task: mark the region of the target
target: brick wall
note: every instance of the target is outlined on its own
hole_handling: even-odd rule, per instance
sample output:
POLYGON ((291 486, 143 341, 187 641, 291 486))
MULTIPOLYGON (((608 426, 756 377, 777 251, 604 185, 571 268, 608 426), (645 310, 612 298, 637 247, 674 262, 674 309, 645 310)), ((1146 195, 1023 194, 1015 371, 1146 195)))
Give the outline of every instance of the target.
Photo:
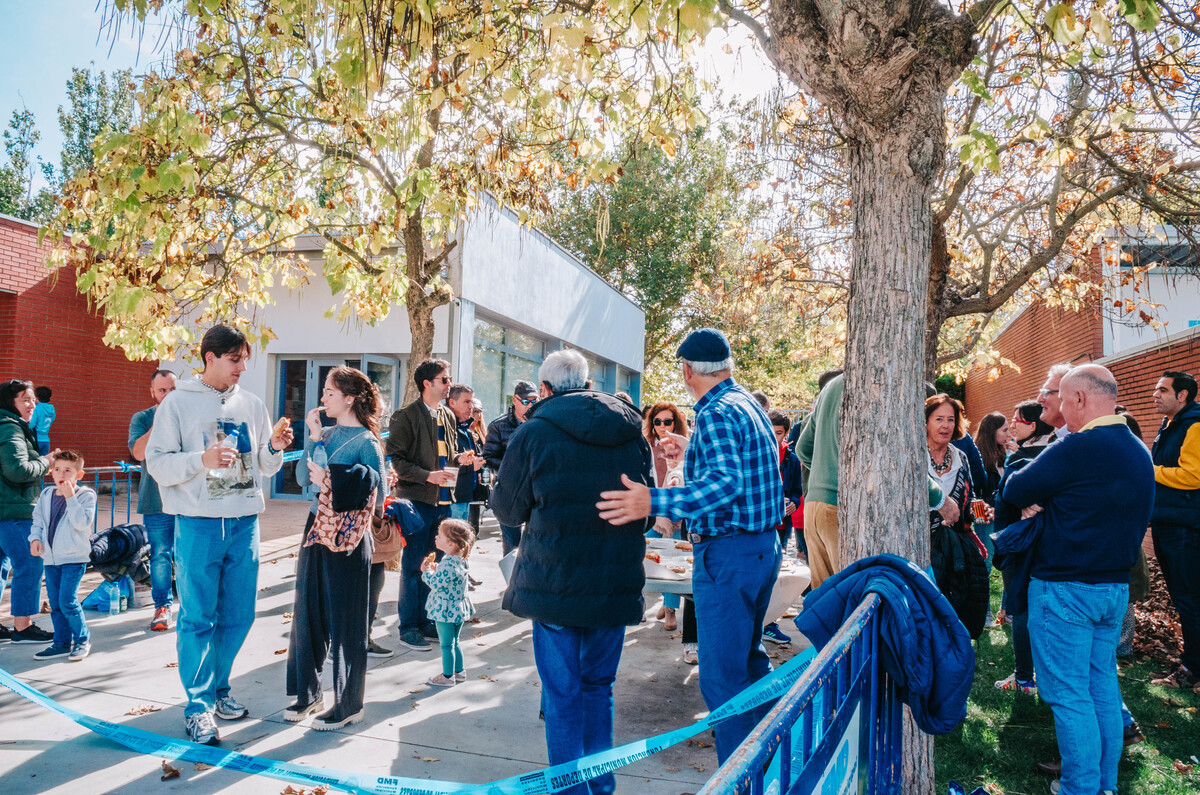
POLYGON ((1059 362, 1084 363, 1100 358, 1103 354, 1102 319, 1099 311, 1089 308, 1074 310, 1034 303, 1011 322, 994 341, 993 348, 1020 368, 1020 373, 1008 367, 998 367, 991 371, 978 369, 968 374, 965 384, 965 407, 973 428, 986 413, 999 411, 1011 416, 1013 408, 1021 400, 1036 399, 1050 366, 1059 362))
POLYGON ((1118 383, 1118 399, 1137 420, 1141 428, 1144 441, 1148 444, 1152 443, 1163 418, 1161 414, 1155 413, 1152 399, 1154 387, 1165 370, 1182 370, 1200 377, 1200 326, 1185 333, 1175 335, 1170 342, 1156 346, 1137 349, 1130 353, 1102 359, 1097 362, 1111 369, 1118 383))
POLYGON ((36 226, 0 216, 0 340, 0 378, 18 377, 52 388, 57 418, 49 433, 52 446, 78 448, 90 466, 104 466, 129 457, 126 445, 130 415, 152 403, 148 390, 150 374, 158 367, 154 362, 128 362, 122 351, 103 345, 104 323, 75 289, 75 272, 68 270, 53 273, 44 269, 45 252, 38 247, 36 226))

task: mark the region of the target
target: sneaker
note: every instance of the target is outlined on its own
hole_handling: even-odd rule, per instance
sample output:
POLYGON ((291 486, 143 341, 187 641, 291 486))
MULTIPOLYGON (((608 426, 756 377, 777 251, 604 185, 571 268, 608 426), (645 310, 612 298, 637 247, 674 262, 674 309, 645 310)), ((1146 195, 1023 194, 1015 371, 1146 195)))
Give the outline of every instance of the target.
POLYGON ((698 648, 696 643, 684 643, 683 662, 689 665, 698 665, 698 648))
POLYGON ((436 687, 448 687, 452 686, 457 682, 453 676, 448 677, 443 674, 439 674, 428 679, 426 684, 436 687))
POLYGON ((363 717, 363 710, 360 709, 358 712, 338 720, 334 716, 335 709, 318 716, 311 725, 313 729, 319 731, 330 731, 338 729, 350 724, 361 721, 363 717))
POLYGON ((1141 743, 1145 741, 1145 737, 1137 723, 1135 722, 1123 728, 1123 746, 1128 746, 1141 743))
POLYGON ((367 653, 369 657, 386 658, 393 656, 393 650, 385 648, 373 640, 369 640, 367 653))
POLYGON ((775 644, 783 645, 790 644, 791 638, 780 630, 777 623, 772 623, 763 628, 762 639, 775 644))
POLYGON ((195 743, 206 745, 217 745, 220 741, 219 733, 212 714, 205 712, 185 716, 185 726, 189 740, 195 743))
POLYGON ((1173 688, 1194 688, 1200 682, 1195 675, 1184 666, 1180 665, 1174 672, 1160 678, 1153 679, 1150 684, 1173 688))
POLYGON ((53 644, 37 652, 33 655, 34 659, 45 661, 67 656, 71 654, 71 647, 67 644, 53 644))
POLYGON ((456 672, 453 677, 456 683, 463 683, 466 679, 465 673, 461 672, 456 672))
POLYGON ((87 657, 90 653, 90 640, 83 640, 76 643, 70 648, 69 661, 81 661, 87 657))
POLYGON ((1037 695, 1037 688, 1035 680, 1018 680, 1015 673, 1014 673, 1005 679, 994 682, 996 689, 1004 691, 1019 691, 1024 694, 1033 695, 1037 695))
POLYGON ((217 699, 215 707, 215 713, 218 718, 228 721, 233 721, 243 719, 248 715, 248 709, 243 705, 238 702, 231 696, 217 699))
POLYGON ((419 630, 410 630, 400 634, 399 638, 399 642, 401 646, 418 651, 427 652, 432 650, 432 646, 426 639, 419 630))
POLYGON ((310 715, 317 713, 324 709, 324 700, 323 695, 310 704, 304 705, 297 703, 286 708, 283 714, 284 720, 290 722, 300 722, 310 715))
POLYGON ((11 626, 0 625, 0 643, 5 643, 10 641, 14 630, 11 626))
POLYGON ((163 632, 169 630, 171 625, 171 611, 169 606, 163 606, 155 609, 154 615, 150 623, 149 630, 157 632, 163 632))
POLYGON ((11 634, 11 642, 14 644, 44 644, 53 642, 53 633, 45 631, 36 625, 31 623, 28 627, 23 630, 13 630, 11 634))

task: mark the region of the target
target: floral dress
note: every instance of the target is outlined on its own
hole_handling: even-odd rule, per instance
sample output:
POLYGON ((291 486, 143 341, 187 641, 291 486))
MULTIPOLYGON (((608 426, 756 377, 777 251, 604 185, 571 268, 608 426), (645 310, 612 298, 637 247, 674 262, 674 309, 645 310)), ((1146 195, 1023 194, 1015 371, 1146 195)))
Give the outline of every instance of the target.
POLYGON ((431 621, 460 624, 475 614, 474 608, 466 594, 468 575, 467 565, 460 555, 445 555, 435 570, 422 572, 422 580, 432 589, 427 602, 427 615, 431 621))

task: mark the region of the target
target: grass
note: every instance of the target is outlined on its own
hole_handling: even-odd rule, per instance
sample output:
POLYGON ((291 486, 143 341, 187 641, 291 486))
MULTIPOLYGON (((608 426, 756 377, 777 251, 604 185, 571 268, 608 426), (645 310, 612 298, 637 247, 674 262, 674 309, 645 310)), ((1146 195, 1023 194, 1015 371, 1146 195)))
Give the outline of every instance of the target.
MULTIPOLYGON (((1052 711, 1039 697, 996 690, 993 683, 1011 673, 1014 665, 1009 630, 986 630, 976 645, 976 674, 965 721, 955 732, 935 739, 936 792, 945 793, 952 778, 970 791, 982 785, 989 795, 1043 795, 1049 792, 1050 779, 1034 772, 1035 762, 1055 759, 1058 755, 1052 711)), ((1124 657, 1119 669, 1121 693, 1146 737, 1146 742, 1125 748, 1118 771, 1118 788, 1121 795, 1194 795, 1200 791, 1200 766, 1191 757, 1200 758, 1200 697, 1189 691, 1150 685, 1153 673, 1165 666, 1145 658, 1126 664, 1124 657), (1181 774, 1175 770, 1174 759, 1196 766, 1193 773, 1181 774)), ((993 575, 993 605, 999 605, 999 578, 993 575)))

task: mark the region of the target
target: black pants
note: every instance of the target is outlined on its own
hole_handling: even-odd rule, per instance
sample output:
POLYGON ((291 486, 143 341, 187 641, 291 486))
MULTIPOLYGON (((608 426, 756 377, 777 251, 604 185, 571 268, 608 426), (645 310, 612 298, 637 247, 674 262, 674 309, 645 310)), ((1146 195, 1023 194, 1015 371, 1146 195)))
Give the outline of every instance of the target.
POLYGON ((695 610, 695 605, 691 597, 683 597, 681 613, 682 643, 697 643, 697 628, 695 610))
POLYGON ((385 576, 386 562, 372 563, 370 570, 369 589, 370 587, 369 606, 368 635, 371 624, 376 620, 379 601, 385 582, 385 576))
MULTIPOLYGON (((367 660, 370 547, 364 538, 352 552, 334 552, 319 544, 302 547, 299 554, 293 619, 289 647, 287 674, 287 695, 297 697, 297 703, 309 704, 321 697, 321 671, 332 642, 332 668, 334 687, 333 719, 338 720, 361 711, 364 701, 367 660)), ((305 535, 315 519, 310 512, 305 535)))

